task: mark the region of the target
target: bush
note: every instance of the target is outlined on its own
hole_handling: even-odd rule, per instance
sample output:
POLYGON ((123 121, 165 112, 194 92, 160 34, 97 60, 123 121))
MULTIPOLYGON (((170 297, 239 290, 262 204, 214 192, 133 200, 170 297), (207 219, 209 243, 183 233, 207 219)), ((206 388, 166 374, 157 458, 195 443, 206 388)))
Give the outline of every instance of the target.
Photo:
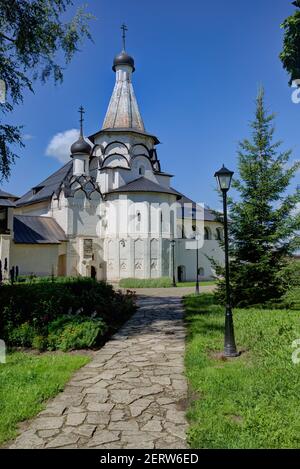
POLYGON ((62 351, 66 351, 76 349, 88 348, 96 345, 98 339, 106 332, 107 328, 103 320, 99 319, 87 319, 80 316, 64 316, 49 324, 49 334, 47 339, 48 345, 48 349, 52 350, 57 349, 62 351))
POLYGON ((31 346, 36 333, 33 327, 27 322, 26 322, 15 328, 11 329, 11 327, 9 327, 7 332, 8 336, 8 342, 16 346, 26 347, 30 347, 31 346))
MULTIPOLYGON (((48 336, 48 326, 54 321, 67 315, 74 318, 79 315, 88 321, 92 318, 102 320, 102 329, 105 322, 108 327, 108 332, 113 332, 131 315, 135 308, 134 294, 129 293, 115 292, 111 285, 88 278, 65 278, 53 280, 37 279, 33 281, 17 283, 13 285, 5 284, 0 286, 0 337, 7 341, 8 345, 21 346, 33 346, 41 350, 45 348, 44 338, 48 336), (27 337, 24 330, 27 329, 27 337)), ((86 343, 90 341, 85 338, 86 343)))
POLYGON ((145 279, 127 278, 121 279, 119 283, 120 287, 125 288, 167 288, 172 287, 172 282, 171 278, 167 277, 159 277, 161 278, 145 279))

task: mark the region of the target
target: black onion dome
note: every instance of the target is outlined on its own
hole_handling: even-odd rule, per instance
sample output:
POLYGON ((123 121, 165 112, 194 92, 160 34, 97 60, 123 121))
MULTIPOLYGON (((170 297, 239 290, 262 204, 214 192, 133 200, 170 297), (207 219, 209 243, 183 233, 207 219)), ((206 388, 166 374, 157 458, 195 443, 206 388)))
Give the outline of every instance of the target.
POLYGON ((87 143, 81 135, 78 140, 72 144, 71 149, 71 153, 72 155, 77 153, 84 154, 90 154, 91 150, 91 147, 88 142, 87 143))
POLYGON ((134 62, 134 59, 123 50, 121 53, 116 56, 115 56, 112 69, 115 71, 116 71, 116 66, 121 65, 128 65, 132 67, 134 73, 135 69, 134 62))

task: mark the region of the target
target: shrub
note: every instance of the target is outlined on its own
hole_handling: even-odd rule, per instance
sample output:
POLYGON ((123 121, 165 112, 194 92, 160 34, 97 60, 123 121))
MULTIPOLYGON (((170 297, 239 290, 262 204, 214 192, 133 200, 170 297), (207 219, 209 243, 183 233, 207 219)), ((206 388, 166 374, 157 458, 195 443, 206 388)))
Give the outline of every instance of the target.
POLYGON ((121 279, 119 283, 120 287, 127 288, 167 288, 172 287, 172 282, 171 278, 167 277, 159 277, 161 278, 145 279, 127 278, 121 279))
POLYGON ((48 280, 35 279, 31 281, 12 285, 6 284, 0 286, 0 337, 5 339, 9 345, 20 346, 33 346, 41 350, 47 347, 43 339, 49 335, 48 326, 54 321, 66 316, 75 318, 79 315, 88 321, 90 318, 99 319, 108 325, 108 333, 113 332, 131 315, 135 308, 135 297, 130 291, 124 294, 120 291, 115 292, 111 285, 88 278, 66 278, 62 279, 48 280), (34 331, 30 339, 23 341, 18 337, 19 327, 26 323, 34 331))
POLYGON ((96 345, 98 339, 106 332, 107 328, 103 320, 99 319, 87 319, 81 316, 64 316, 49 324, 49 334, 47 339, 48 345, 48 349, 52 350, 57 349, 64 351, 86 348, 96 345))
POLYGON ((7 330, 8 335, 8 339, 9 343, 15 346, 27 347, 31 346, 36 333, 33 327, 27 322, 26 322, 15 328, 11 329, 10 327, 8 331, 7 330))

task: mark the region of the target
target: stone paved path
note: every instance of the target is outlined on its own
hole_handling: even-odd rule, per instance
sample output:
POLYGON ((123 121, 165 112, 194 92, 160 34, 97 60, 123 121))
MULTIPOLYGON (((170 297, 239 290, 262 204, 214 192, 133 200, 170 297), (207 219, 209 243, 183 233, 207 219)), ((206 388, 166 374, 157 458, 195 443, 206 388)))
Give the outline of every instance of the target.
POLYGON ((29 426, 13 443, 10 448, 174 448, 186 448, 185 436, 187 427, 185 416, 185 403, 187 396, 187 385, 183 372, 184 343, 185 333, 182 319, 183 311, 180 297, 152 297, 146 296, 139 299, 140 307, 137 312, 109 342, 96 353, 93 360, 75 374, 63 392, 47 404, 47 408, 32 421, 29 426))

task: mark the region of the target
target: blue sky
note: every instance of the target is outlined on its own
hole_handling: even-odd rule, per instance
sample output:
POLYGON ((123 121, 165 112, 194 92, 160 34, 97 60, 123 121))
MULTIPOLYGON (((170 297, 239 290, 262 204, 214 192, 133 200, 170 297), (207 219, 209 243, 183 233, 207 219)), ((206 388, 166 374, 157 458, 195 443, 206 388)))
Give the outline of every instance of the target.
POLYGON ((128 26, 127 50, 135 58, 136 70, 133 76, 135 90, 147 131, 156 135, 162 143, 157 149, 163 170, 174 174, 173 186, 195 200, 215 207, 219 205, 213 173, 224 163, 231 169, 236 169, 236 152, 238 141, 249 135, 249 122, 253 116, 255 95, 260 84, 264 84, 268 108, 276 113, 276 137, 284 142, 283 149, 292 148, 294 159, 300 159, 300 140, 299 123, 300 105, 293 104, 287 78, 278 57, 283 42, 280 22, 295 10, 290 0, 215 0, 211 2, 200 0, 150 0, 91 0, 75 4, 87 3, 89 11, 98 18, 90 24, 94 43, 86 41, 66 70, 63 85, 35 84, 35 94, 25 93, 23 105, 16 108, 11 118, 14 123, 25 125, 24 132, 27 136, 26 145, 12 170, 10 181, 3 184, 3 189, 21 195, 60 167, 62 163, 55 158, 46 155, 46 147, 55 135, 78 127, 78 108, 81 104, 86 108, 85 135, 91 134, 100 129, 116 77, 111 69, 113 56, 121 50, 120 24, 125 21, 128 26))

